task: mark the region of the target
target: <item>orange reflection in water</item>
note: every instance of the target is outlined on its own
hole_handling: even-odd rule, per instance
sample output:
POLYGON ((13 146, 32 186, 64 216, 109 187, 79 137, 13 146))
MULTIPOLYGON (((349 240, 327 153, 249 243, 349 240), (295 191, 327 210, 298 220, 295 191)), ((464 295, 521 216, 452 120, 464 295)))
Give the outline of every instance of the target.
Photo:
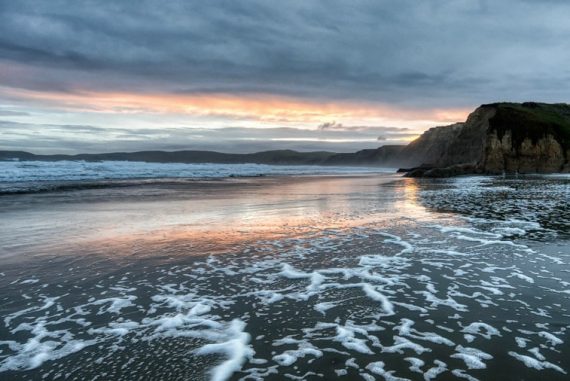
MULTIPOLYGON (((352 193, 364 184, 376 184, 379 179, 331 178, 305 178, 301 179, 278 179, 256 180, 233 189, 222 186, 209 194, 202 194, 193 199, 171 200, 124 205, 120 207, 140 210, 135 216, 124 210, 121 214, 125 216, 130 214, 129 223, 118 227, 114 224, 99 229, 95 236, 91 235, 87 240, 124 243, 135 240, 163 244, 179 241, 187 241, 212 249, 217 246, 223 247, 257 241, 302 237, 318 233, 325 229, 346 229, 373 221, 369 216, 355 214, 358 205, 362 201, 351 197, 352 193)), ((109 221, 118 218, 109 216, 109 221)))
POLYGON ((406 218, 425 221, 433 219, 434 215, 423 206, 420 201, 421 197, 420 192, 426 189, 421 187, 421 179, 401 177, 401 181, 394 183, 396 192, 400 195, 394 203, 394 207, 398 214, 406 218))
MULTIPOLYGON (((366 176, 326 177, 269 178, 189 184, 175 191, 169 187, 166 193, 160 196, 113 199, 95 203, 54 204, 38 209, 19 211, 19 226, 13 227, 25 240, 49 253, 70 254, 91 254, 109 257, 133 258, 146 256, 163 257, 192 256, 240 252, 247 247, 260 248, 264 241, 302 238, 307 239, 328 234, 327 230, 342 232, 358 227, 371 226, 378 227, 387 226, 399 219, 425 218, 430 215, 418 202, 419 186, 415 179, 404 179, 397 175, 370 175, 366 176), (47 217, 52 223, 44 224, 47 217), (43 219, 44 223, 33 223, 43 219)), ((95 190, 107 196, 109 190, 95 190)))

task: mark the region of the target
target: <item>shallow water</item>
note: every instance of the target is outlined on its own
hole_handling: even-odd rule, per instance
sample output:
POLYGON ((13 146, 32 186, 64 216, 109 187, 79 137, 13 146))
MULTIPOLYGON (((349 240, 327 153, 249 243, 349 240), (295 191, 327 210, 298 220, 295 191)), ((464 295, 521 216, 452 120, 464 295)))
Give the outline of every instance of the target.
POLYGON ((521 179, 470 177, 447 180, 404 179, 393 175, 372 175, 340 178, 274 178, 198 183, 165 183, 0 197, 0 304, 3 320, 0 324, 0 378, 9 380, 32 379, 274 380, 293 379, 480 380, 569 379, 570 273, 569 217, 570 181, 567 177, 540 177, 521 179))

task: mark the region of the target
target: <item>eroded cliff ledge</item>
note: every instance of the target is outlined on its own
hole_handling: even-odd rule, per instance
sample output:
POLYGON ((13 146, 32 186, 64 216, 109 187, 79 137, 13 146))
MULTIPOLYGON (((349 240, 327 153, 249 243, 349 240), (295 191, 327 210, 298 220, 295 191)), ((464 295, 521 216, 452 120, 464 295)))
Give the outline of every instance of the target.
POLYGON ((528 103, 498 103, 483 105, 470 114, 466 122, 440 127, 432 128, 402 150, 401 158, 408 167, 421 167, 409 172, 408 176, 440 177, 471 173, 499 174, 504 173, 543 173, 570 172, 570 105, 527 102, 528 103))

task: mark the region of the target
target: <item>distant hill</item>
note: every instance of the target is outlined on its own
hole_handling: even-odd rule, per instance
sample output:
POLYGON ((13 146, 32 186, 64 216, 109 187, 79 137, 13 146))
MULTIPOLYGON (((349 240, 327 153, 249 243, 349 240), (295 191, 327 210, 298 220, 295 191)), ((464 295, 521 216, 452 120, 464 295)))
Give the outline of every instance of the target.
POLYGON ((175 151, 171 152, 163 151, 118 152, 114 153, 65 155, 61 154, 51 155, 38 155, 22 151, 0 151, 0 160, 9 160, 16 159, 24 161, 36 160, 43 161, 77 160, 90 161, 129 161, 163 163, 210 163, 231 164, 248 163, 284 165, 367 166, 378 166, 399 167, 398 152, 405 146, 384 146, 377 149, 362 150, 354 153, 337 153, 321 151, 313 152, 300 152, 292 150, 278 150, 266 151, 248 154, 231 154, 212 151, 175 151))
POLYGON ((275 150, 246 154, 230 154, 211 151, 177 151, 171 152, 159 151, 122 152, 98 154, 58 155, 36 155, 31 153, 20 151, 0 151, 0 160, 10 160, 8 159, 51 161, 72 160, 95 161, 111 160, 118 161, 132 161, 162 163, 224 163, 222 164, 239 163, 278 164, 301 165, 316 165, 321 164, 329 158, 335 155, 335 153, 329 152, 299 152, 291 150, 275 150))

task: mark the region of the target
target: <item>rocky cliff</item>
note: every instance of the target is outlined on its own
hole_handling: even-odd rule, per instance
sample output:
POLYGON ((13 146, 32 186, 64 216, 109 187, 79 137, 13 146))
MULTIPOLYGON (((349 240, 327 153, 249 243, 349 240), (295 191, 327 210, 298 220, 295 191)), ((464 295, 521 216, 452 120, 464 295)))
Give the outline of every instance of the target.
POLYGON ((498 103, 483 105, 470 114, 466 122, 432 129, 425 132, 422 136, 402 150, 403 159, 408 157, 407 166, 423 166, 424 168, 410 172, 410 176, 442 176, 466 173, 537 173, 570 172, 570 105, 562 104, 549 104, 528 102, 520 104, 514 103, 498 103))
POLYGON ((417 139, 413 141, 403 148, 399 154, 400 162, 405 166, 413 167, 422 165, 432 167, 439 166, 445 161, 452 143, 456 141, 458 136, 464 127, 465 123, 458 123, 448 126, 435 127, 428 130, 417 139))
POLYGON ((401 166, 402 162, 400 159, 401 153, 405 146, 401 145, 386 145, 375 149, 367 149, 355 152, 356 153, 340 153, 329 157, 322 163, 325 165, 361 165, 365 166, 374 165, 388 167, 396 167, 401 166))

